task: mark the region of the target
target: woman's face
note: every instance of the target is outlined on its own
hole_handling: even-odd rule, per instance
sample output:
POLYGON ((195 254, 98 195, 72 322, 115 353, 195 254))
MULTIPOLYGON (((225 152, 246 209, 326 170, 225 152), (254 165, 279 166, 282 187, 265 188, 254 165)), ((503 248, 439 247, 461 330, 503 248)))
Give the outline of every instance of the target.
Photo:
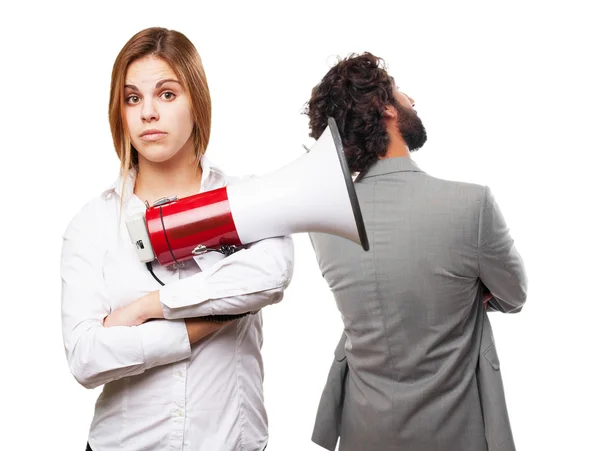
POLYGON ((126 127, 133 145, 137 151, 140 164, 144 159, 154 163, 160 163, 165 162, 182 153, 189 153, 193 159, 193 143, 192 139, 193 121, 190 98, 168 63, 157 57, 149 56, 136 60, 130 64, 126 73, 124 90, 126 127))

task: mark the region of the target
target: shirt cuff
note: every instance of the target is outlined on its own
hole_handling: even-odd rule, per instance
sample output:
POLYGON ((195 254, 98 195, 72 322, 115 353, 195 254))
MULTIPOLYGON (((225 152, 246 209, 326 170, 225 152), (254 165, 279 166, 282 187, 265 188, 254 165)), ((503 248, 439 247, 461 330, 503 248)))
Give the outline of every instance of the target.
POLYGON ((141 336, 144 355, 144 365, 146 369, 183 360, 191 356, 191 347, 187 330, 184 320, 177 320, 173 321, 163 320, 150 321, 138 326, 141 336))
POLYGON ((186 317, 178 313, 187 307, 194 306, 195 316, 208 316, 214 314, 210 305, 206 302, 210 297, 205 281, 206 279, 206 273, 199 273, 187 278, 178 280, 162 287, 159 291, 159 298, 165 319, 174 319, 186 317))

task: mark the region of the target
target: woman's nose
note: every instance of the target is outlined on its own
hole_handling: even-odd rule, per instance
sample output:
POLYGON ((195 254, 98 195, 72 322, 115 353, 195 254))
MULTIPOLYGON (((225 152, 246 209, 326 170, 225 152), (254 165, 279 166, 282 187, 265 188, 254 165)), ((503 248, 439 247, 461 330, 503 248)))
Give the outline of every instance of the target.
POLYGON ((153 101, 143 102, 141 113, 142 120, 148 122, 154 121, 159 119, 158 111, 153 101))

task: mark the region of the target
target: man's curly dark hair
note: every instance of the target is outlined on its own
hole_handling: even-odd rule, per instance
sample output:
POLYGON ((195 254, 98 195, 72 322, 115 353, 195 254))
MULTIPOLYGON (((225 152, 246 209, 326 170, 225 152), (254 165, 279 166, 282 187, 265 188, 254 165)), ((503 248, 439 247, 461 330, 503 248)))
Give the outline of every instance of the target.
POLYGON ((383 120, 385 107, 391 105, 398 109, 403 109, 394 96, 395 81, 387 72, 385 61, 368 52, 361 54, 352 54, 338 62, 313 89, 310 100, 306 104, 304 112, 309 118, 310 137, 318 139, 327 126, 327 117, 333 117, 340 131, 349 168, 353 172, 362 172, 379 158, 384 156, 387 150, 389 139, 383 120))

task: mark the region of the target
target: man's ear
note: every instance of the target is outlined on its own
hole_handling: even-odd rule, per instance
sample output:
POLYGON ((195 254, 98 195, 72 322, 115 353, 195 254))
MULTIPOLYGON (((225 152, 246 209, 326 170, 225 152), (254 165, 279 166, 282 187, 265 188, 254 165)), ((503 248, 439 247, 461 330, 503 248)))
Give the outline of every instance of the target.
POLYGON ((385 118, 396 119, 397 117, 397 110, 392 106, 388 104, 384 107, 384 111, 383 116, 385 118))

